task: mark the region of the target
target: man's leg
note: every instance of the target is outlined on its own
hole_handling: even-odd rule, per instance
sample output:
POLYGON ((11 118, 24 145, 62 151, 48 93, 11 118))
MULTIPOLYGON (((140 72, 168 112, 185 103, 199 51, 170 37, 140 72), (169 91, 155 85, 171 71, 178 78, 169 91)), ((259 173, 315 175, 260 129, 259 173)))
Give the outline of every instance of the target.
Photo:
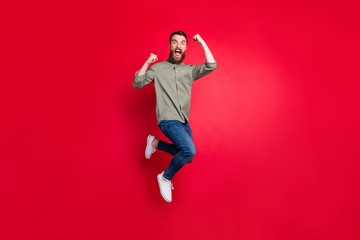
MULTIPOLYGON (((188 134, 191 138, 193 140, 192 132, 190 127, 189 122, 186 121, 185 125, 185 129, 188 134)), ((187 163, 191 163, 193 160, 192 158, 192 160, 187 163)))
POLYGON ((161 140, 158 140, 157 150, 158 149, 162 151, 164 151, 172 155, 172 156, 176 155, 179 151, 174 144, 171 144, 161 140))
MULTIPOLYGON (((171 144, 161 140, 159 140, 155 138, 151 144, 152 148, 167 152, 168 153, 173 156, 177 154, 180 150, 176 148, 175 144, 171 144)), ((186 131, 191 138, 193 140, 192 133, 190 126, 188 122, 186 122, 184 126, 186 131)))
MULTIPOLYGON (((172 155, 172 156, 176 155, 179 151, 174 144, 171 144, 161 140, 159 140, 155 138, 151 144, 154 149, 158 149, 162 151, 164 151, 172 155)), ((185 129, 189 136, 193 139, 191 130, 190 126, 188 122, 186 122, 185 125, 185 129)))
POLYGON ((186 121, 185 125, 185 129, 189 136, 193 139, 192 132, 188 121, 187 123, 186 121))
POLYGON ((149 134, 147 141, 147 143, 145 152, 145 156, 148 160, 151 156, 156 150, 157 149, 164 151, 172 155, 173 156, 177 154, 179 150, 177 149, 176 148, 174 144, 170 144, 164 141, 156 139, 154 136, 150 135, 149 134))
POLYGON ((174 120, 166 120, 160 122, 159 126, 164 134, 170 141, 174 143, 171 148, 177 150, 177 153, 173 155, 173 157, 169 165, 165 171, 163 176, 168 180, 171 180, 174 176, 185 164, 190 162, 193 160, 196 150, 195 146, 193 142, 190 126, 186 123, 182 123, 178 121, 174 120))

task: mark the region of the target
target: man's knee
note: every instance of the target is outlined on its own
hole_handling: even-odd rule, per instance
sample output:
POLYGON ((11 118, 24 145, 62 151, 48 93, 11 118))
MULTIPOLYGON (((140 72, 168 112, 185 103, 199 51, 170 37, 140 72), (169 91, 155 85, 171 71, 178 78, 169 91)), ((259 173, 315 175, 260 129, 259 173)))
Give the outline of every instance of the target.
POLYGON ((196 153, 196 148, 194 144, 189 144, 189 145, 185 147, 183 152, 184 156, 184 158, 185 156, 187 160, 188 158, 188 162, 191 162, 193 159, 196 153))
POLYGON ((195 158, 194 157, 196 153, 196 148, 194 144, 190 149, 190 154, 191 158, 195 158))

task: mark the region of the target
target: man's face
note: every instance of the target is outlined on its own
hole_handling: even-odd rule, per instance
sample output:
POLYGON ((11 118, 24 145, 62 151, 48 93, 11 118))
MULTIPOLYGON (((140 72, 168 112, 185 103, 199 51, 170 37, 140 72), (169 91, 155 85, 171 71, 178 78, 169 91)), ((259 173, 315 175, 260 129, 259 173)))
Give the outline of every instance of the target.
POLYGON ((170 57, 172 61, 173 62, 177 64, 182 62, 185 56, 185 53, 187 45, 186 39, 184 36, 175 34, 174 36, 173 34, 170 44, 170 57))

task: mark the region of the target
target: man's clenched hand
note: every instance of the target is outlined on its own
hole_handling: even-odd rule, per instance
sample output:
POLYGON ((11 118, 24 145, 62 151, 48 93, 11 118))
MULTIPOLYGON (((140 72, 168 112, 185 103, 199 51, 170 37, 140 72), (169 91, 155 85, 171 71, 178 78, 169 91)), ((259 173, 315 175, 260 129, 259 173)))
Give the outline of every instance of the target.
POLYGON ((199 34, 196 34, 193 38, 194 41, 198 43, 202 43, 203 41, 203 40, 199 34))
POLYGON ((152 53, 151 53, 149 57, 146 62, 149 64, 153 63, 158 60, 157 55, 156 55, 152 53))

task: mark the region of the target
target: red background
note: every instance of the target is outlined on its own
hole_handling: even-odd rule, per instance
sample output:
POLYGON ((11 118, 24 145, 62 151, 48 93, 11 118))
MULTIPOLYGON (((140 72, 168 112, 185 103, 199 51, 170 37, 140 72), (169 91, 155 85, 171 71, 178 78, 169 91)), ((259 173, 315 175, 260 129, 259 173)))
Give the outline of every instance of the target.
MULTIPOLYGON (((354 1, 202 1, 98 1, 7 1, 0 6, 1 45, 0 100, 0 203, 0 239, 275 239, 359 239, 359 97, 359 10, 354 1), (193 163, 184 167, 174 179, 173 203, 169 204, 162 200, 155 177, 168 165, 171 156, 159 151, 149 161, 144 158, 145 139, 149 133, 165 139, 156 125, 154 84, 138 90, 131 88, 134 74, 143 64, 151 52, 157 54, 160 62, 168 58, 169 33, 181 29, 190 37, 198 33, 206 40, 219 66, 214 72, 194 83, 190 121, 197 150, 193 163)), ((189 41, 185 63, 202 64, 205 60, 201 46, 189 41)))

